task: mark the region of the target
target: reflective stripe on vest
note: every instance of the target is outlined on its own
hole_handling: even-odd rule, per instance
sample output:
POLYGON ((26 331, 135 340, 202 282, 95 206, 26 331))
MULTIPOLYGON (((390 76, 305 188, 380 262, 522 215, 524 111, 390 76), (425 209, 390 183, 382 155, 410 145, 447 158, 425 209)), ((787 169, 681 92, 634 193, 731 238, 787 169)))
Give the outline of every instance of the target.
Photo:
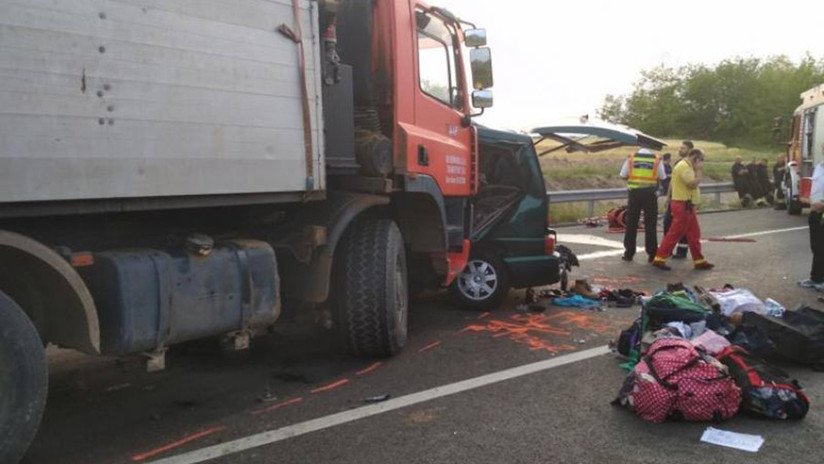
POLYGON ((658 155, 650 154, 651 155, 634 153, 630 156, 629 161, 628 186, 630 189, 657 186, 657 174, 660 161, 658 155))

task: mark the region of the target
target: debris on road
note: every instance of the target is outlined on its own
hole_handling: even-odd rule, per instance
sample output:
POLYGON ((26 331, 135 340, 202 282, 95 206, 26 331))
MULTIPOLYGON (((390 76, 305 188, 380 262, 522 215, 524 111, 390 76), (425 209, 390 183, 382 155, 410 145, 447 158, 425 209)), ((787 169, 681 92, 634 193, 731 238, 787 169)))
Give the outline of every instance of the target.
POLYGON ((627 308, 634 306, 641 303, 641 299, 646 293, 627 288, 619 289, 602 288, 598 294, 599 299, 604 302, 605 302, 608 307, 627 308))
POLYGON ((628 407, 646 421, 660 422, 668 418, 705 421, 727 419, 734 416, 740 407, 754 414, 773 419, 802 419, 809 409, 809 401, 798 382, 783 371, 767 363, 762 357, 772 357, 777 354, 789 359, 810 364, 824 360, 824 311, 808 308, 788 311, 772 298, 766 304, 748 290, 726 284, 723 290, 706 292, 702 288, 676 283, 643 300, 640 317, 630 327, 622 331, 617 341, 610 344, 629 360, 621 366, 630 371, 614 403, 628 407))
POLYGON ((365 403, 374 403, 383 402, 388 400, 392 397, 391 396, 390 394, 382 394, 384 395, 380 395, 369 397, 363 398, 361 401, 365 403))
POLYGON ((601 306, 600 301, 592 299, 586 298, 580 295, 575 295, 567 297, 559 297, 552 299, 552 304, 556 306, 569 307, 575 307, 587 309, 600 310, 601 306))
POLYGON ((745 434, 717 429, 709 426, 704 432, 700 440, 703 442, 737 449, 752 452, 757 452, 764 443, 764 438, 758 435, 745 434))
POLYGON ((105 389, 106 392, 112 392, 128 388, 129 388, 133 385, 130 383, 123 383, 121 384, 113 385, 105 389))

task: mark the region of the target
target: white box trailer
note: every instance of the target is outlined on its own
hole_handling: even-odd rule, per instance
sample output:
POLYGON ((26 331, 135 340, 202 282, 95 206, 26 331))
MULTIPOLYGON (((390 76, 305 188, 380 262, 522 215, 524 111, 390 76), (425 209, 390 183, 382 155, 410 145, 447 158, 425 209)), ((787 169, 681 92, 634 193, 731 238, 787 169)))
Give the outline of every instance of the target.
POLYGON ((291 0, 251 0, 230 2, 219 0, 75 0, 11 0, 0 2, 0 203, 312 191, 324 189, 323 126, 316 2, 300 1, 300 20, 306 64, 306 91, 310 105, 311 157, 305 153, 299 54, 295 43, 274 31, 278 24, 295 24, 291 0))

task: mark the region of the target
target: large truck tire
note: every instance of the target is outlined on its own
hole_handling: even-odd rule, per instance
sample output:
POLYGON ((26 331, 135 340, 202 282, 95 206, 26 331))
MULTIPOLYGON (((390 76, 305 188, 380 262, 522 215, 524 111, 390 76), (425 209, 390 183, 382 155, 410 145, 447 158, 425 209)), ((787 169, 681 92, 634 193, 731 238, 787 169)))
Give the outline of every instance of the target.
POLYGON ((387 219, 368 218, 356 220, 347 230, 338 245, 335 267, 332 302, 335 308, 337 326, 349 352, 357 357, 388 357, 398 354, 407 342, 408 300, 407 268, 403 236, 394 221, 387 219))
POLYGON ((0 292, 0 463, 17 463, 23 456, 35 435, 44 411, 48 387, 48 379, 47 366, 43 344, 35 327, 19 306, 4 293, 0 292))
POLYGON ((501 259, 493 253, 482 253, 469 259, 466 267, 455 279, 450 287, 451 298, 460 306, 467 309, 489 311, 497 309, 509 292, 509 279, 506 267, 501 259))

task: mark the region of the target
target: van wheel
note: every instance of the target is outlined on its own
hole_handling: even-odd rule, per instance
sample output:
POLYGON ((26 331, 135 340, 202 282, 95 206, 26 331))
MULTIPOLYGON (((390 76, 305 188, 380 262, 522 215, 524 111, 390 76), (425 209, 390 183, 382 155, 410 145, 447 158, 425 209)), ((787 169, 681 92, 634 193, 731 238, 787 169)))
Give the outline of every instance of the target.
POLYGON ((471 258, 464 269, 450 286, 450 291, 453 298, 461 306, 469 309, 480 310, 489 310, 496 309, 501 303, 509 291, 509 282, 507 272, 502 260, 493 254, 485 254, 471 258))
POLYGON ((48 387, 47 366, 43 344, 33 324, 19 306, 5 294, 0 291, 0 463, 16 463, 22 458, 37 431, 45 406, 48 387))
POLYGON ((338 247, 335 266, 332 303, 336 306, 335 315, 337 326, 349 352, 357 357, 388 357, 398 354, 406 344, 409 305, 408 300, 407 271, 403 238, 397 225, 391 219, 359 219, 348 227, 338 247))

